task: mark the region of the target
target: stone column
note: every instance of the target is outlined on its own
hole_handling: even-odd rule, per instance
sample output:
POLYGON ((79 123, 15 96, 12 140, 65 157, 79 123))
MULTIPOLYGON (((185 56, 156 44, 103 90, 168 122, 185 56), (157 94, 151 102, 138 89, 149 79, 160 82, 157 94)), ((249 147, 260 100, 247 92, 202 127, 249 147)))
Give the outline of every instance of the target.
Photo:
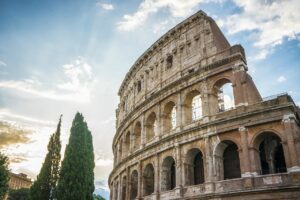
POLYGON ((178 143, 176 144, 175 145, 175 150, 174 148, 175 153, 176 163, 176 185, 175 190, 177 198, 178 196, 183 197, 183 193, 182 188, 183 190, 182 175, 183 172, 182 167, 182 162, 181 151, 181 147, 178 143))
POLYGON ((130 179, 130 170, 128 166, 126 169, 126 178, 127 176, 126 182, 127 180, 126 185, 126 192, 125 190, 126 194, 125 200, 130 200, 130 184, 131 186, 130 182, 131 184, 130 179))
POLYGON ((288 172, 299 171, 300 171, 299 159, 299 155, 296 154, 299 152, 297 152, 295 144, 294 136, 295 124, 296 116, 293 114, 288 114, 283 116, 283 120, 282 121, 285 133, 287 139, 287 143, 289 155, 291 159, 290 160, 290 166, 287 166, 287 168, 288 172))
POLYGON ((182 98, 182 94, 180 91, 177 97, 177 101, 176 108, 177 108, 176 113, 176 125, 181 131, 183 124, 183 107, 181 106, 182 104, 183 99, 182 98))
POLYGON ((138 186, 137 199, 141 199, 143 195, 142 186, 142 179, 143 175, 142 168, 142 164, 140 160, 138 163, 138 186))
POLYGON ((157 124, 158 128, 157 129, 158 133, 156 133, 155 138, 158 140, 162 137, 163 131, 162 115, 162 110, 161 105, 159 102, 158 107, 157 120, 157 124))
POLYGON ((243 126, 241 128, 240 126, 238 130, 241 136, 241 144, 242 156, 242 160, 240 162, 242 163, 241 168, 241 176, 243 177, 247 177, 251 176, 251 167, 250 169, 251 163, 249 153, 248 141, 247 137, 248 133, 248 129, 243 126))
POLYGON ((156 199, 159 200, 160 198, 160 170, 161 172, 160 167, 160 163, 159 154, 156 154, 155 159, 155 181, 154 179, 155 183, 154 190, 156 191, 154 191, 156 194, 156 199))
POLYGON ((213 192, 214 190, 214 185, 213 181, 214 177, 213 172, 213 155, 211 147, 211 136, 210 138, 209 136, 204 138, 205 146, 205 151, 203 157, 204 163, 205 181, 205 192, 213 192))
POLYGON ((145 146, 146 138, 146 132, 145 125, 146 127, 145 122, 145 115, 143 112, 141 119, 141 143, 140 148, 143 148, 145 146))
POLYGON ((233 68, 233 72, 234 82, 232 83, 234 95, 235 103, 236 106, 247 105, 248 105, 247 99, 244 98, 246 98, 245 96, 247 91, 244 91, 243 86, 243 84, 246 84, 246 72, 247 68, 244 62, 237 62, 233 68))
POLYGON ((122 179, 121 181, 121 175, 119 175, 118 178, 118 183, 117 196, 117 200, 123 200, 121 199, 122 197, 121 193, 122 191, 122 181, 121 183, 122 179))

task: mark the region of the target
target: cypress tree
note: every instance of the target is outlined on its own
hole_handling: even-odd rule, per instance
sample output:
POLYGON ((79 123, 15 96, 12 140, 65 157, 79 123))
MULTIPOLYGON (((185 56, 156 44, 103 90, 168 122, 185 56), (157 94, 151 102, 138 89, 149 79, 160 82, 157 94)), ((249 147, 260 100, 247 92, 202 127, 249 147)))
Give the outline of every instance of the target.
POLYGON ((9 185, 8 187, 9 177, 8 162, 8 158, 0 152, 0 199, 4 199, 5 196, 8 191, 9 185))
POLYGON ((36 181, 35 181, 30 189, 30 195, 29 199, 32 200, 50 200, 54 199, 53 195, 55 188, 57 184, 59 171, 60 155, 61 144, 60 139, 61 117, 60 117, 56 132, 55 133, 51 135, 48 145, 48 152, 39 174, 36 181))
POLYGON ((64 159, 61 166, 60 177, 57 188, 57 199, 62 200, 93 200, 94 182, 94 155, 93 150, 92 137, 91 133, 88 128, 87 124, 84 119, 81 113, 77 113, 72 123, 71 132, 68 144, 65 151, 64 159))

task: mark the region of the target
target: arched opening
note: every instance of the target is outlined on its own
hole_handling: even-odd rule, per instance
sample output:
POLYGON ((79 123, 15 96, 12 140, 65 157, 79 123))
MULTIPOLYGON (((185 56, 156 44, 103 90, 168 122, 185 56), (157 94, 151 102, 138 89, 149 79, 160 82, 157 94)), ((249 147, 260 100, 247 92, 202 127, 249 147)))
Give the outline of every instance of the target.
POLYGON ((256 140, 256 144, 259 145, 259 151, 261 170, 261 174, 272 174, 277 173, 288 172, 287 171, 284 154, 282 145, 281 140, 276 134, 270 132, 266 132, 258 136, 256 140))
POLYGON ((161 175, 161 191, 165 191, 174 189, 176 186, 176 168, 175 161, 171 156, 167 156, 169 157, 165 158, 162 164, 161 175))
POLYGON ((166 130, 166 132, 176 128, 176 106, 174 102, 170 102, 166 104, 164 109, 163 126, 165 132, 166 130))
POLYGON ((125 175, 122 180, 121 196, 121 198, 122 200, 126 200, 126 194, 127 182, 127 178, 125 175))
POLYGON ((125 136, 124 144, 123 149, 123 155, 124 157, 129 155, 130 151, 130 132, 128 131, 125 136))
POLYGON ((185 100, 185 112, 184 118, 185 116, 185 122, 187 123, 201 119, 203 117, 202 106, 202 101, 200 93, 197 91, 191 91, 187 96, 185 100))
POLYGON ((234 108, 235 104, 234 100, 234 96, 232 84, 230 81, 230 80, 224 78, 218 81, 217 82, 214 87, 216 98, 217 96, 218 111, 221 112, 225 111, 226 110, 234 108))
POLYGON ((138 192, 138 172, 135 170, 134 170, 131 175, 130 186, 130 200, 132 200, 136 199, 138 192))
POLYGON ((223 157, 224 173, 224 179, 229 179, 240 178, 241 176, 240 163, 238 149, 237 145, 233 143, 230 143, 226 148, 224 151, 223 157))
POLYGON ((194 149, 189 150, 186 156, 186 177, 187 177, 186 181, 186 185, 195 185, 204 183, 205 180, 204 175, 204 165, 203 156, 202 152, 198 149, 196 148, 192 148, 194 149))
POLYGON ((146 141, 148 141, 152 140, 157 133, 158 132, 157 129, 158 129, 157 122, 156 114, 153 112, 148 116, 146 126, 146 141))
POLYGON ((145 168, 143 174, 143 192, 144 196, 150 195, 150 194, 154 193, 154 168, 152 164, 148 164, 145 168))
POLYGON ((137 122, 134 129, 134 143, 133 150, 136 150, 140 148, 141 140, 141 123, 139 122, 137 122))
POLYGON ((224 141, 220 143, 219 143, 215 150, 214 156, 215 162, 215 166, 217 170, 217 177, 219 180, 228 179, 240 178, 241 176, 240 161, 239 157, 238 146, 234 143, 231 141, 224 141))

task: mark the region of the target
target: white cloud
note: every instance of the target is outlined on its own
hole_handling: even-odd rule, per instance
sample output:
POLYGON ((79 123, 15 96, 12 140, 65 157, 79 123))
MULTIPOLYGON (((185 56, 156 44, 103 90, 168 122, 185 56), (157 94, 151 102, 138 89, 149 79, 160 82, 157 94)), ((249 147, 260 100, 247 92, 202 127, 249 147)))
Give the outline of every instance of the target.
POLYGON ((119 30, 125 31, 129 31, 134 29, 141 25, 148 19, 150 15, 156 13, 161 10, 163 9, 167 9, 171 13, 172 17, 185 17, 195 11, 196 6, 200 3, 206 3, 213 0, 184 0, 186 1, 180 0, 144 0, 140 5, 138 9, 134 14, 130 15, 125 15, 123 16, 123 20, 118 23, 118 26, 119 30))
POLYGON ((113 4, 103 3, 97 3, 97 6, 100 6, 102 9, 107 10, 114 10, 114 8, 113 4))
POLYGON ((282 76, 278 77, 277 81, 280 83, 285 82, 286 81, 286 77, 285 76, 282 76))
POLYGON ((85 103, 90 101, 91 95, 91 90, 93 89, 96 79, 92 75, 92 70, 91 66, 87 63, 85 59, 81 57, 79 57, 69 64, 63 65, 63 71, 65 76, 65 80, 54 86, 54 89, 42 88, 42 85, 40 81, 31 79, 19 80, 14 80, 0 81, 0 88, 12 89, 15 90, 32 95, 36 97, 45 98, 55 100, 60 100, 78 102, 85 103))
POLYGON ((271 53, 272 49, 276 46, 282 44, 285 38, 290 39, 299 39, 300 29, 300 5, 299 0, 280 0, 276 1, 268 0, 263 1, 259 0, 233 0, 236 5, 242 8, 242 12, 230 16, 225 19, 222 23, 228 30, 228 34, 234 34, 243 31, 253 31, 253 35, 256 41, 255 40, 254 46, 259 48, 261 51, 256 58, 259 59, 264 59, 267 55, 271 53))
POLYGON ((0 60, 0 67, 3 66, 4 67, 8 65, 3 61, 0 60))
POLYGON ((113 162, 113 160, 109 159, 98 159, 97 161, 96 159, 95 165, 98 166, 112 166, 113 162))

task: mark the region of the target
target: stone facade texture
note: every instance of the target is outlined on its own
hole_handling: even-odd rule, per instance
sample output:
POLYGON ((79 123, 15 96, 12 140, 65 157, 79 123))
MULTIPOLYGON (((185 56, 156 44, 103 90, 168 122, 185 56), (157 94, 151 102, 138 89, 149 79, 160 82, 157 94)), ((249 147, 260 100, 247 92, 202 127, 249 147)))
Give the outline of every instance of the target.
POLYGON ((262 98, 249 74, 244 49, 240 44, 231 46, 212 18, 199 11, 170 30, 152 45, 134 64, 127 74, 119 89, 120 103, 116 111, 116 133, 113 140, 114 166, 109 178, 109 184, 112 200, 130 200, 135 199, 154 200, 177 199, 300 199, 300 141, 299 118, 300 110, 295 104, 290 96, 286 94, 275 95, 267 98, 262 98), (228 108, 224 107, 223 85, 230 83, 234 99, 234 106, 228 108))

